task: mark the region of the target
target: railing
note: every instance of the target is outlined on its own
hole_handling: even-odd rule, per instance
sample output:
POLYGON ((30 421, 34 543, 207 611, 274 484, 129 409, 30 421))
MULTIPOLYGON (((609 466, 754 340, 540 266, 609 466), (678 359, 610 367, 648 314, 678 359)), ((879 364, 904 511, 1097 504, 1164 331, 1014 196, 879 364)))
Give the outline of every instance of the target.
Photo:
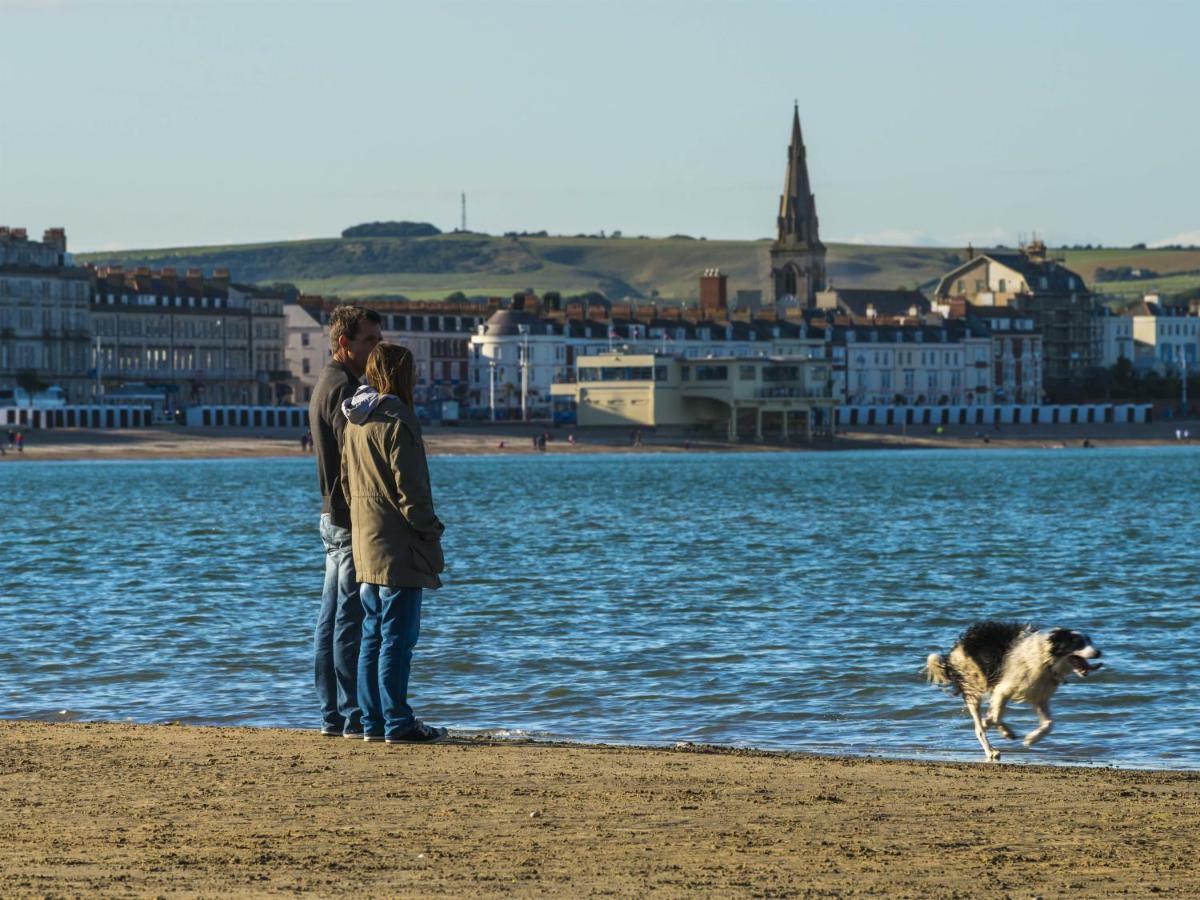
POLYGON ((832 395, 823 389, 815 387, 807 388, 797 387, 777 386, 775 387, 765 387, 756 389, 754 396, 759 399, 784 398, 799 398, 833 400, 832 395))

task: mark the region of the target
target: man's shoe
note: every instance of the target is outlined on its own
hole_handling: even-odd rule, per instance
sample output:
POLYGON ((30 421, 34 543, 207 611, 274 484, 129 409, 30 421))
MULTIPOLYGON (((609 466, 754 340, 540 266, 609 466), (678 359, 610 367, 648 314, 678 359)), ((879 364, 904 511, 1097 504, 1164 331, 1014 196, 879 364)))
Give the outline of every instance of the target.
POLYGON ((386 744, 401 744, 432 743, 440 741, 448 735, 448 730, 443 727, 436 727, 430 726, 417 719, 411 728, 406 731, 393 735, 387 735, 386 744))
POLYGON ((342 736, 343 738, 356 740, 364 738, 364 732, 361 730, 350 730, 343 732, 342 736))
POLYGON ((327 737, 337 737, 341 736, 343 732, 343 728, 339 726, 326 725, 321 728, 321 735, 327 737))
POLYGON ((363 733, 361 736, 363 741, 368 742, 384 742, 385 738, 382 734, 377 734, 363 733))

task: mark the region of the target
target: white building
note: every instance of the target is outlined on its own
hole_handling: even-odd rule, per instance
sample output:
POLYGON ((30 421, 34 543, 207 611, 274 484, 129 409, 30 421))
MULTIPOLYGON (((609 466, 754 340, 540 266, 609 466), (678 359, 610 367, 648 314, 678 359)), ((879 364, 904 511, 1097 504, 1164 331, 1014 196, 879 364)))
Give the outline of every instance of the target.
POLYGON ((321 371, 332 354, 326 328, 321 321, 320 307, 299 303, 289 303, 284 306, 285 328, 285 360, 295 385, 294 401, 298 403, 308 403, 321 371))
POLYGON ((1101 367, 1108 368, 1114 367, 1122 357, 1132 362, 1135 360, 1135 353, 1133 331, 1133 317, 1126 315, 1106 315, 1101 317, 1102 344, 1101 367))
POLYGON ((1192 315, 1183 307, 1165 307, 1151 300, 1144 300, 1128 311, 1127 315, 1131 318, 1134 343, 1135 364, 1153 368, 1163 374, 1174 373, 1182 367, 1196 373, 1200 354, 1200 317, 1192 315))
POLYGON ((989 337, 972 334, 963 321, 951 320, 940 326, 848 326, 845 331, 845 391, 837 400, 854 405, 891 405, 901 397, 906 405, 972 405, 991 401, 994 391, 989 362, 991 343, 989 337))

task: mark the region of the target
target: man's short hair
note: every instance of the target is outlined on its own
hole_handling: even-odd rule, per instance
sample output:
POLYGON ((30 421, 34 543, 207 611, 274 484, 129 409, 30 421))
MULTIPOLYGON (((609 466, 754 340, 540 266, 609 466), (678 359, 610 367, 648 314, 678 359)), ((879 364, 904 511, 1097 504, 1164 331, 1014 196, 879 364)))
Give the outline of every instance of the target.
POLYGON ((329 322, 330 341, 333 350, 337 351, 339 347, 339 338, 344 335, 349 340, 355 339, 363 322, 369 322, 375 324, 381 324, 381 316, 376 311, 352 305, 338 305, 330 315, 329 322))

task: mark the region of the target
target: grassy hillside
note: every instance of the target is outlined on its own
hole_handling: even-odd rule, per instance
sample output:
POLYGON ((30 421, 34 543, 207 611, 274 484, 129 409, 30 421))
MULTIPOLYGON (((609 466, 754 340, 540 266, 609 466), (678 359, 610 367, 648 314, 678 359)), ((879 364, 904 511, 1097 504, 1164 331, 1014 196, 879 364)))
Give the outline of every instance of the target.
MULTIPOLYGON (((79 255, 85 261, 126 266, 228 268, 235 280, 246 282, 293 282, 306 292, 363 297, 401 294, 413 298, 439 298, 457 290, 469 295, 507 295, 524 288, 571 293, 599 290, 614 299, 659 297, 665 300, 694 300, 701 271, 715 266, 728 273, 730 291, 764 288, 769 271, 768 242, 671 239, 508 238, 469 234, 449 234, 423 238, 339 238, 273 243, 126 251, 79 255)), ((932 287, 940 275, 963 260, 962 251, 949 248, 895 247, 830 243, 827 263, 831 282, 844 287, 932 287)), ((1067 263, 1090 282, 1098 267, 1145 267, 1161 274, 1162 289, 1174 292, 1200 285, 1200 251, 1138 250, 1063 251, 1067 263)), ((1136 293, 1153 287, 1151 282, 1109 282, 1099 286, 1107 293, 1136 293)))

